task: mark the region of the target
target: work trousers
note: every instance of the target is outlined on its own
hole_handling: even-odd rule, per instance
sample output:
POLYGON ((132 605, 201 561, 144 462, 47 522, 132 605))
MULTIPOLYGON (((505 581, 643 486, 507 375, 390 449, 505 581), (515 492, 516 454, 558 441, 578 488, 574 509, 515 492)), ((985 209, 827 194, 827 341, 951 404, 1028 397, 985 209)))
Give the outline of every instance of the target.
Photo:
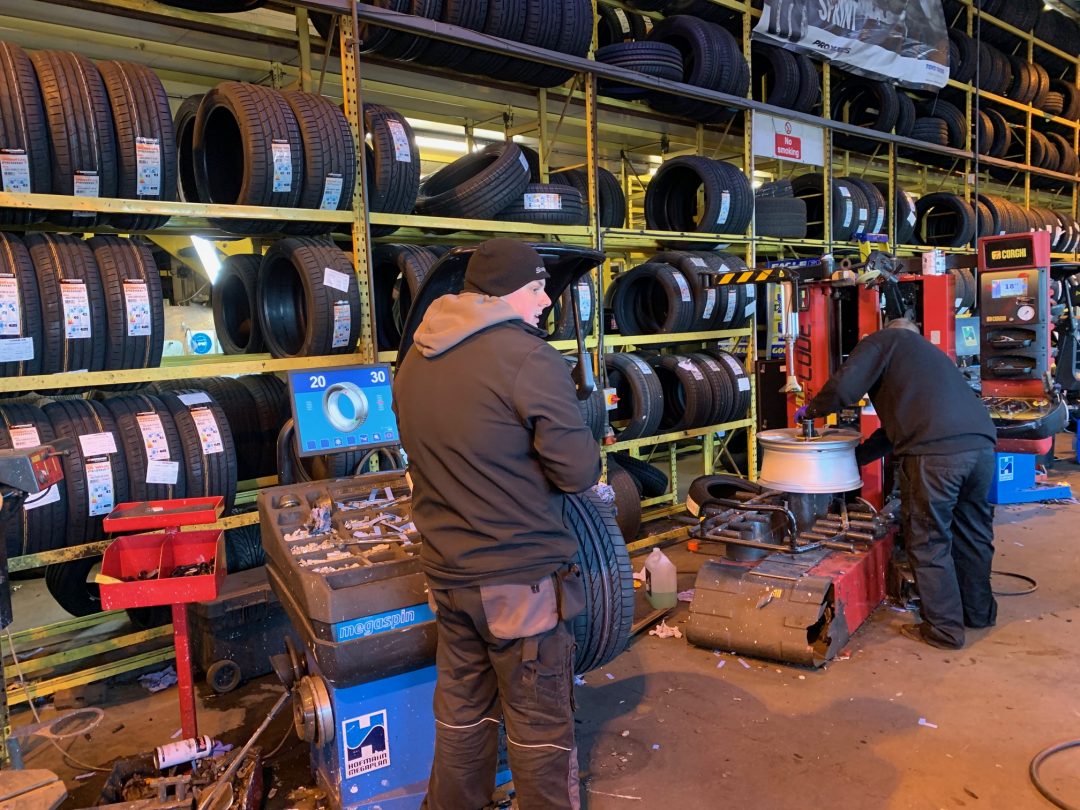
POLYGON ((960 647, 964 644, 964 626, 975 628, 991 626, 995 623, 997 606, 991 590, 990 576, 993 553, 993 510, 987 499, 994 472, 995 458, 993 447, 946 455, 915 455, 902 457, 900 467, 900 487, 902 502, 902 521, 907 552, 919 593, 924 635, 947 646, 960 647))
MULTIPOLYGON (((520 598, 488 599, 490 588, 471 587, 431 591, 437 608, 437 679, 434 701, 436 731, 434 759, 424 806, 430 810, 479 810, 489 805, 495 787, 500 717, 505 723, 508 754, 519 810, 577 810, 580 806, 576 749, 573 724, 573 637, 566 622, 560 621, 554 596, 543 602, 542 612, 555 611, 537 624, 537 610, 522 612, 520 598), (523 637, 516 637, 515 626, 530 634, 523 637), (535 633, 537 626, 548 628, 535 633)), ((549 591, 551 577, 542 582, 549 591)))

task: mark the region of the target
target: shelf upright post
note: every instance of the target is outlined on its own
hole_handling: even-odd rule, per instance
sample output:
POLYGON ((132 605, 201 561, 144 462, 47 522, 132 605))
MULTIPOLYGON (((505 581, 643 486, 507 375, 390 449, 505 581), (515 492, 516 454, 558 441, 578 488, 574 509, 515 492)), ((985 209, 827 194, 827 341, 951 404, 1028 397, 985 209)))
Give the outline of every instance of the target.
POLYGON ((537 127, 539 166, 541 176, 540 182, 547 182, 551 146, 549 142, 548 123, 548 93, 546 88, 540 87, 537 93, 537 127))
POLYGON ((374 363, 376 358, 377 342, 370 292, 373 286, 373 276, 370 258, 370 233, 364 189, 368 187, 366 162, 363 158, 365 139, 359 57, 359 23, 356 0, 350 0, 351 15, 343 20, 340 26, 341 48, 341 64, 345 112, 356 142, 358 159, 354 193, 352 233, 352 255, 360 294, 361 340, 357 352, 365 363, 374 363))
MULTIPOLYGON (((824 172, 822 211, 823 221, 822 225, 826 251, 832 252, 831 193, 834 178, 833 165, 833 133, 831 127, 827 127, 823 134, 825 163, 824 172)), ((831 104, 830 67, 828 62, 822 62, 822 117, 827 120, 831 120, 831 104)))
MULTIPOLYGON (((751 480, 757 480, 757 465, 756 371, 758 363, 757 348, 757 315, 756 310, 748 323, 749 335, 746 357, 746 363, 751 395, 749 412, 750 424, 746 427, 747 443, 747 477, 751 480)), ((753 190, 755 163, 753 144, 753 112, 748 109, 743 111, 744 119, 744 136, 743 141, 745 169, 753 190)), ((749 1, 743 5, 742 15, 743 49, 747 64, 752 65, 751 43, 752 33, 752 22, 749 1)), ((756 209, 750 227, 750 237, 746 250, 746 260, 749 268, 755 268, 757 255, 756 209)), ((703 448, 706 468, 704 474, 711 474, 714 455, 713 443, 715 432, 710 432, 703 448)), ((748 97, 752 98, 752 92, 748 91, 748 97)), ((826 198, 830 195, 826 189, 826 198)))
POLYGON ((299 86, 303 92, 312 92, 312 73, 310 28, 308 10, 302 6, 296 6, 295 15, 298 38, 298 46, 300 63, 299 86))

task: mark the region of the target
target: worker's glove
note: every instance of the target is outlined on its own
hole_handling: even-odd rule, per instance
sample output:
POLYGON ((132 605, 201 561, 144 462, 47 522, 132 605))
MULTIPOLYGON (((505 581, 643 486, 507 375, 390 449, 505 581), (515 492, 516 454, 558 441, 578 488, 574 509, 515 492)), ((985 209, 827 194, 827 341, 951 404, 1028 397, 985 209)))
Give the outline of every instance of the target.
POLYGON ((794 421, 797 423, 801 423, 812 418, 809 414, 809 404, 799 407, 794 414, 794 421))

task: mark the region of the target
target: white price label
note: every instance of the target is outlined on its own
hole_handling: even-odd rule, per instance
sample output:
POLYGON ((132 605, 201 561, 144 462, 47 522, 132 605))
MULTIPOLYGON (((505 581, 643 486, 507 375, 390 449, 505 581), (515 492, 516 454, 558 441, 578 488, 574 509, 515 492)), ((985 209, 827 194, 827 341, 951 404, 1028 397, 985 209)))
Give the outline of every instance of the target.
POLYGON ((178 394, 178 399, 189 407, 212 402, 211 398, 206 392, 200 391, 178 394))
POLYGON ((323 285, 344 292, 348 292, 350 284, 350 278, 349 274, 341 272, 329 267, 324 267, 323 285))
POLYGON ((688 358, 678 361, 678 367, 690 373, 696 381, 704 380, 704 376, 693 361, 688 358))
POLYGON ((625 12, 619 8, 614 8, 613 11, 618 21, 621 32, 625 35, 631 34, 631 28, 629 20, 625 12))
POLYGON ((19 426, 14 426, 9 429, 9 435, 11 444, 13 449, 21 449, 37 447, 41 445, 40 437, 36 426, 32 425, 23 425, 19 426))
POLYGON ((212 411, 206 408, 197 408, 190 411, 200 439, 203 455, 209 455, 223 452, 224 448, 219 426, 212 411))
POLYGON ((746 391, 750 389, 750 382, 748 378, 744 376, 739 378, 737 384, 739 391, 746 391))
POLYGON ((519 161, 527 173, 531 176, 531 169, 527 159, 523 153, 519 153, 519 161))
POLYGON ((83 435, 79 437, 80 444, 84 457, 91 457, 109 455, 117 452, 117 447, 114 436, 112 432, 107 431, 99 433, 83 435))
POLYGON ((650 375, 654 373, 650 365, 643 359, 633 354, 628 354, 626 355, 645 375, 650 375))
POLYGON ((730 208, 730 201, 731 195, 729 191, 723 191, 721 194, 721 198, 720 211, 718 215, 716 224, 718 228, 724 226, 727 221, 730 208))
POLYGON ((883 207, 879 207, 878 211, 872 231, 874 233, 881 233, 884 222, 885 210, 883 207))
POLYGON ((20 362, 34 359, 34 349, 33 340, 30 336, 23 338, 6 338, 0 339, 0 363, 7 362, 20 362))
POLYGON ((701 359, 703 363, 709 367, 713 372, 721 373, 722 369, 716 361, 707 355, 703 355, 701 359))
POLYGON ((848 198, 850 197, 850 190, 844 186, 840 185, 842 186, 837 186, 838 191, 843 197, 848 198))
POLYGON ((45 491, 28 496, 24 503, 24 510, 29 511, 50 504, 60 501, 60 493, 58 485, 54 484, 45 491))
POLYGON ((288 141, 276 140, 271 144, 274 169, 274 175, 272 192, 276 193, 283 192, 290 192, 292 188, 292 161, 291 146, 288 141))
POLYGON ((538 210, 553 211, 562 209, 561 200, 561 195, 557 193, 527 193, 523 195, 523 207, 527 210, 538 210))
POLYGON ((706 268, 708 266, 706 261, 700 257, 687 257, 687 261, 692 265, 696 267, 706 268))
POLYGON ((864 208, 858 208, 858 220, 860 228, 864 228, 867 223, 869 218, 869 214, 868 209, 864 208))
POLYGON ((148 460, 167 460, 171 457, 166 435, 160 417, 157 413, 149 412, 137 414, 136 419, 141 433, 146 454, 148 460))
POLYGON ((87 487, 87 495, 89 503, 88 516, 97 516, 110 514, 115 505, 115 498, 113 477, 110 462, 106 460, 85 463, 85 472, 87 487))
POLYGON ((398 121, 391 120, 386 122, 391 135, 394 147, 395 160, 399 162, 411 162, 412 158, 410 145, 408 136, 403 125, 398 121))
POLYGON ((0 276, 0 336, 18 336, 22 334, 21 313, 21 303, 18 284, 14 276, 0 276))
POLYGON ((851 224, 853 212, 853 205, 851 199, 844 199, 844 210, 843 227, 849 227, 851 224))
POLYGON ((337 210, 340 202, 343 188, 343 177, 339 174, 329 174, 325 177, 323 194, 319 208, 322 210, 337 210))
POLYGON ((692 300, 691 292, 683 274, 677 270, 672 273, 674 279, 680 290, 680 297, 683 302, 688 302, 692 300))
POLYGON ((137 190, 137 196, 155 196, 161 194, 161 151, 159 139, 153 138, 140 138, 136 138, 137 190))
POLYGON ((347 302, 337 302, 334 306, 334 318, 333 327, 332 348, 340 348, 348 345, 351 328, 351 311, 347 302))
POLYGON ((583 280, 578 282, 579 300, 579 317, 583 325, 592 319, 592 290, 589 281, 583 280))
POLYGON ((177 483, 179 470, 179 462, 166 460, 150 460, 147 465, 146 478, 145 483, 152 484, 174 485, 177 483))
POLYGON ((0 177, 2 177, 3 189, 4 193, 29 193, 31 189, 30 173, 28 157, 23 150, 0 151, 0 177))
POLYGON ((717 292, 716 288, 708 288, 705 290, 706 298, 706 303, 702 316, 705 320, 710 318, 714 310, 717 298, 717 292))
POLYGON ((131 337, 148 336, 152 334, 151 308, 147 286, 143 280, 124 280, 123 291, 126 313, 127 335, 131 337))
MULTIPOLYGON (((73 190, 74 196, 81 197, 99 197, 100 179, 97 172, 76 172, 73 177, 73 190)), ((77 212, 84 215, 94 216, 94 212, 77 212)))
POLYGON ((726 320, 733 320, 735 316, 735 311, 737 295, 737 288, 729 285, 727 293, 726 310, 725 309, 726 320))
POLYGON ((908 207, 908 212, 906 220, 909 226, 914 226, 916 222, 916 205, 914 197, 908 192, 904 191, 903 193, 908 207))
POLYGON ((62 301, 64 312, 66 335, 67 339, 88 339, 92 337, 92 328, 87 290, 84 281, 62 281, 60 285, 62 301))

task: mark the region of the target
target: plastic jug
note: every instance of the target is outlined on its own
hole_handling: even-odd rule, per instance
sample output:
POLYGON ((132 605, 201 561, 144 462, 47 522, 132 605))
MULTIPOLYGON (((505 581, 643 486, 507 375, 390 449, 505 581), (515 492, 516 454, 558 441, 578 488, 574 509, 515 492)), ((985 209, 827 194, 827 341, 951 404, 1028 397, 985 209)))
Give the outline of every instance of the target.
POLYGON ((658 548, 654 548, 646 560, 645 565, 645 584, 646 596, 654 609, 660 609, 674 607, 677 601, 677 577, 676 567, 664 553, 658 548))

